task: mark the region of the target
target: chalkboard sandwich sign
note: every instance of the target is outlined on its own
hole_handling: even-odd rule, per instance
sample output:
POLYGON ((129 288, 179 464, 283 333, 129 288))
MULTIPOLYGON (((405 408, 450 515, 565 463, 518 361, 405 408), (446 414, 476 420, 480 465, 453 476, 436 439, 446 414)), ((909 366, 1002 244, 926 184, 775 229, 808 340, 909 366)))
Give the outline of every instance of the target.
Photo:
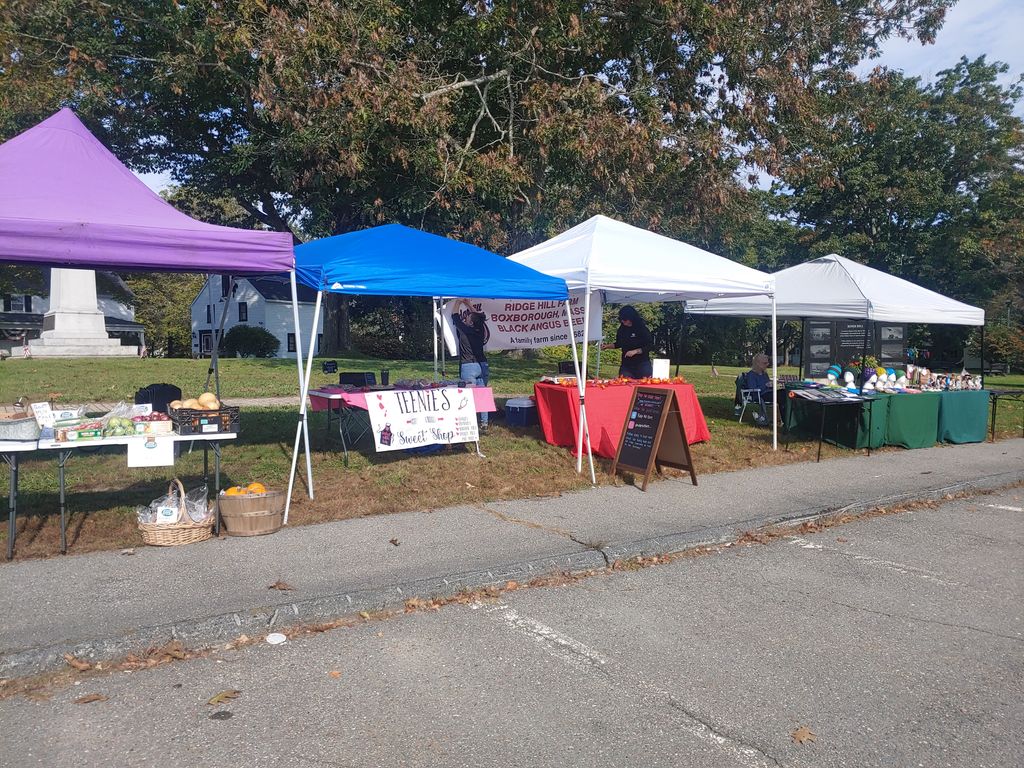
POLYGON ((681 414, 674 390, 668 388, 646 387, 636 387, 633 392, 614 460, 609 471, 613 475, 621 469, 643 474, 642 490, 646 491, 652 470, 656 467, 660 473, 662 467, 666 466, 689 471, 693 485, 697 485, 697 480, 681 414))

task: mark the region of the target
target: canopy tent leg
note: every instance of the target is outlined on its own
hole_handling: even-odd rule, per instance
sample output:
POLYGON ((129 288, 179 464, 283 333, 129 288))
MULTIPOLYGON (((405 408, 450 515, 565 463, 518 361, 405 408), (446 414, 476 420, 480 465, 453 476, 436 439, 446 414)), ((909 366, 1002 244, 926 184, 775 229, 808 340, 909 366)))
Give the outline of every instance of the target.
POLYGON ((438 328, 441 318, 437 297, 431 297, 431 302, 433 337, 433 371, 435 383, 438 380, 438 375, 439 369, 438 364, 439 356, 438 343, 439 339, 438 328))
POLYGON ((801 318, 801 342, 800 361, 799 375, 802 380, 804 377, 805 365, 804 354, 804 350, 808 348, 806 333, 806 318, 801 318))
POLYGON ((773 394, 772 401, 773 405, 772 410, 773 415, 772 422, 772 442, 773 450, 778 451, 778 384, 777 361, 778 354, 777 337, 777 308, 775 295, 773 293, 772 298, 772 315, 771 319, 772 325, 771 339, 772 349, 772 378, 773 394))
MULTIPOLYGON (((577 462, 576 469, 578 473, 582 473, 583 446, 584 434, 586 430, 584 401, 585 397, 586 376, 588 369, 588 360, 589 344, 588 346, 590 306, 591 298, 588 284, 585 289, 584 302, 584 323, 582 344, 583 354, 581 364, 577 366, 577 382, 580 393, 580 415, 577 439, 577 462), (582 371, 583 376, 579 375, 582 371)), ((573 335, 574 349, 575 358, 575 341, 573 335)))
POLYGON ((980 345, 980 366, 981 364, 980 378, 981 388, 984 389, 985 383, 985 326, 984 322, 981 326, 980 345))
POLYGON ((225 298, 223 310, 218 321, 216 314, 217 303, 213 301, 211 276, 207 276, 210 283, 211 309, 213 313, 211 327, 215 322, 218 327, 212 339, 211 360, 204 389, 206 391, 210 391, 210 380, 212 375, 214 382, 214 393, 220 400, 219 367, 219 345, 223 337, 223 331, 231 300, 234 293, 235 281, 233 276, 229 277, 229 285, 227 294, 225 298))
MULTIPOLYGON (((565 305, 566 318, 569 330, 569 336, 577 382, 579 401, 579 414, 582 430, 586 435, 586 441, 589 467, 592 485, 596 485, 596 478, 591 444, 589 434, 589 429, 586 422, 585 395, 585 379, 580 375, 581 371, 572 322, 570 301, 566 299, 565 305)), ((578 473, 581 468, 581 454, 578 463, 578 473)))
MULTIPOLYGON (((302 437, 303 426, 306 422, 307 399, 315 347, 316 333, 322 305, 323 291, 318 291, 313 315, 310 346, 307 358, 305 374, 300 391, 300 411, 294 444, 284 517, 284 523, 287 523, 289 512, 297 465, 300 441, 302 437)), ((310 499, 314 498, 314 494, 311 474, 310 473, 308 493, 310 499)))
MULTIPOLYGON (((290 278, 296 357, 296 361, 299 391, 301 395, 303 385, 303 358, 301 342, 301 329, 299 315, 296 276, 293 269, 290 273, 290 278)), ((302 421, 303 439, 305 447, 305 454, 307 474, 307 488, 312 489, 311 447, 308 429, 308 420, 306 415, 300 407, 300 414, 302 421)), ((314 334, 318 325, 318 319, 314 314, 313 321, 314 334)))

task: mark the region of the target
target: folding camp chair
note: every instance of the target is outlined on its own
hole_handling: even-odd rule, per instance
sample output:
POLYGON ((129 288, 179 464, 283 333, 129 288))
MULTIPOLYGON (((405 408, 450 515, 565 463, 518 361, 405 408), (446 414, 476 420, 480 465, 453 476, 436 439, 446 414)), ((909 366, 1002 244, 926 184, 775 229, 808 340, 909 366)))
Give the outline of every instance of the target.
POLYGON ((736 387, 739 400, 740 409, 738 423, 742 423, 743 417, 748 406, 752 406, 761 416, 763 424, 769 424, 766 409, 766 404, 763 397, 762 392, 759 388, 747 388, 747 374, 740 374, 736 380, 736 387))

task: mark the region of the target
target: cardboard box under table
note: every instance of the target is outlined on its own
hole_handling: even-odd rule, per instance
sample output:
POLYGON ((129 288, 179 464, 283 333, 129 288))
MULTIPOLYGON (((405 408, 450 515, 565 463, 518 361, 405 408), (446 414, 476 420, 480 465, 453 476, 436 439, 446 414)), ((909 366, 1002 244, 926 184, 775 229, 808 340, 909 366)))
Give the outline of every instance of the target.
MULTIPOLYGON (((614 459, 634 388, 633 384, 601 386, 588 383, 586 390, 586 410, 593 454, 614 459)), ((537 414, 545 441, 553 445, 576 448, 579 422, 578 387, 538 382, 535 386, 537 414)), ((644 385, 674 389, 680 409, 689 444, 710 440, 710 433, 693 386, 689 384, 666 384, 662 385, 644 385)))

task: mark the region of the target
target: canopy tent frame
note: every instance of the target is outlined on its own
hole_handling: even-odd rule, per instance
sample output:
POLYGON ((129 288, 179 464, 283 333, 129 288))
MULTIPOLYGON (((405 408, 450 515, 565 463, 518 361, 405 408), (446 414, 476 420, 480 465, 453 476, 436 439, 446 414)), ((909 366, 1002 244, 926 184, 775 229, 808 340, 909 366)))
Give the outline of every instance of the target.
MULTIPOLYGON (((682 301, 713 297, 752 296, 769 297, 773 307, 775 303, 774 282, 771 276, 682 242, 602 216, 595 216, 561 234, 514 255, 510 258, 549 274, 565 278, 570 290, 583 289, 586 310, 582 370, 589 376, 589 311, 593 293, 597 293, 603 304, 648 301, 682 301), (689 274, 680 266, 688 262, 701 267, 701 271, 689 274), (633 254, 628 269, 621 264, 621 254, 628 251, 633 254), (594 283, 595 261, 603 267, 598 282, 594 283)), ((582 471, 582 434, 586 430, 585 409, 585 381, 580 381, 580 427, 577 436, 577 471, 582 471)), ((773 451, 778 449, 778 409, 773 397, 773 420, 772 441, 773 451)), ((773 348, 772 363, 773 387, 777 390, 777 350, 773 348)))
MULTIPOLYGON (((389 224, 312 241, 296 248, 296 278, 318 292, 304 374, 300 383, 299 425, 296 431, 284 518, 288 522, 302 425, 307 424, 307 412, 317 327, 322 310, 324 292, 358 295, 403 296, 431 298, 433 315, 435 299, 440 295, 462 295, 480 298, 518 298, 565 301, 567 320, 571 324, 568 301, 569 295, 564 280, 548 276, 473 245, 396 224, 389 224)), ((309 499, 314 497, 312 472, 307 460, 309 499)), ((435 378, 437 370, 436 344, 437 326, 434 322, 435 354, 435 378)))
MULTIPOLYGON (((153 192, 86 128, 71 109, 65 108, 0 145, 0 249, 4 262, 40 268, 98 269, 141 272, 194 272, 227 275, 233 284, 237 276, 253 274, 290 274, 294 326, 298 338, 299 328, 293 240, 290 233, 239 229, 207 223, 188 216, 153 192)), ((213 378, 216 395, 220 399, 219 344, 233 291, 229 291, 211 354, 206 384, 213 378)), ((304 431, 308 466, 310 464, 308 428, 304 431)), ((300 384, 302 355, 296 356, 300 384)), ((215 446, 215 457, 219 464, 219 447, 215 446)))
MULTIPOLYGON (((804 333, 807 319, 839 320, 863 320, 865 324, 863 361, 868 352, 871 323, 888 322, 979 326, 981 330, 981 382, 984 387, 984 346, 985 310, 954 300, 909 281, 835 254, 831 254, 781 270, 775 274, 776 294, 783 293, 783 318, 801 319, 804 333), (824 305, 823 296, 833 300, 833 306, 824 305)), ((698 312, 705 315, 741 317, 764 317, 767 309, 755 296, 738 299, 704 301, 698 312)), ((801 355, 801 374, 804 370, 805 361, 801 355)), ((775 304, 772 309, 774 327, 775 304)))

